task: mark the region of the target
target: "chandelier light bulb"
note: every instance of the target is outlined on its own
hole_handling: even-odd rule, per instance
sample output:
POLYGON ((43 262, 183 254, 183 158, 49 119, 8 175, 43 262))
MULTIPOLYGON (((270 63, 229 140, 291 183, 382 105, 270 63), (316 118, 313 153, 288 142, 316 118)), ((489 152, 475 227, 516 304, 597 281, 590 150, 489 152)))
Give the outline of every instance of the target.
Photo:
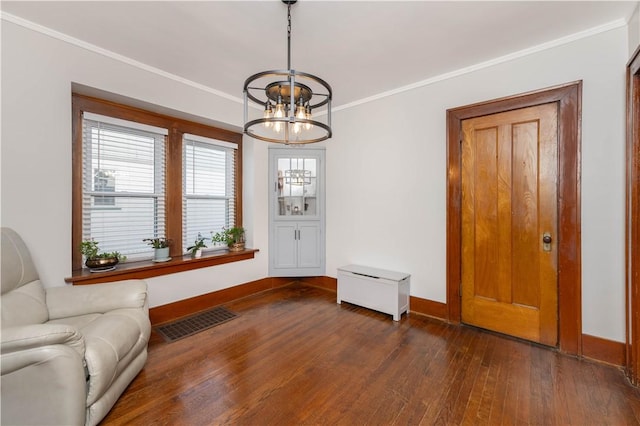
MULTIPOLYGON (((270 119, 273 115, 273 109, 272 105, 270 101, 268 101, 265 105, 264 118, 266 119, 270 119)), ((273 123, 271 121, 267 121, 263 124, 266 128, 270 128, 271 127, 273 123)))
MULTIPOLYGON (((296 119, 306 119, 306 111, 304 106, 304 102, 302 98, 301 97, 297 105, 295 115, 296 119)), ((302 129, 302 125, 303 124, 295 122, 293 130, 295 134, 299 134, 302 129)))
POLYGON ((302 99, 301 99, 298 104, 296 108, 296 112, 295 114, 296 118, 303 119, 307 118, 306 117, 306 111, 304 106, 302 103, 302 99))
MULTIPOLYGON (((280 96, 279 96, 275 107, 274 118, 284 118, 286 114, 284 105, 282 101, 282 97, 280 96)), ((279 122, 275 122, 274 125, 274 130, 278 133, 280 132, 282 128, 282 124, 279 122)))
MULTIPOLYGON (((312 110, 310 105, 308 103, 305 109, 305 118, 308 120, 312 120, 312 110)), ((311 123, 305 123, 305 128, 306 130, 310 130, 313 127, 311 123)))

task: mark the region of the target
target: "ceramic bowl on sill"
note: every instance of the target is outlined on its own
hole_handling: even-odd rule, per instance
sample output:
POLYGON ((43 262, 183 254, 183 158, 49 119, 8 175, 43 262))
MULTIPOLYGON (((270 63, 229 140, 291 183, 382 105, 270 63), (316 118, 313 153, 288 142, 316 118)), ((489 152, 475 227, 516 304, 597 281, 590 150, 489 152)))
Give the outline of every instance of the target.
POLYGON ((116 257, 108 257, 104 258, 95 258, 86 260, 85 265, 92 271, 101 271, 113 269, 119 263, 119 259, 116 257))

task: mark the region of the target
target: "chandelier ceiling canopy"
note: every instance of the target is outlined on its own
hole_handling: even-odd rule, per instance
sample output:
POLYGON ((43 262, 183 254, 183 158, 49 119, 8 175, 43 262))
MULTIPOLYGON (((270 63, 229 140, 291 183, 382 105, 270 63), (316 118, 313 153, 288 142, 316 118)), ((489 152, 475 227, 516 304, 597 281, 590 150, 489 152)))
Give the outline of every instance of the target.
POLYGON ((287 7, 287 70, 262 71, 251 76, 244 82, 244 133, 252 137, 263 141, 288 144, 305 144, 318 142, 331 138, 331 108, 332 90, 329 84, 320 78, 311 74, 291 69, 291 7, 298 0, 281 0, 287 7))

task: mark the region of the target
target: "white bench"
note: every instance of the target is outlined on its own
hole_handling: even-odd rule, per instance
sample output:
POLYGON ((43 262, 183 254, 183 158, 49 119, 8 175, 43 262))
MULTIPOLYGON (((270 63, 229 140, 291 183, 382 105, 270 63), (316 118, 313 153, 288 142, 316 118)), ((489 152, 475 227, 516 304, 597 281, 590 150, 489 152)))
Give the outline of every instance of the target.
POLYGON ((394 321, 399 321, 401 314, 409 311, 410 281, 410 274, 397 272, 357 265, 349 265, 338 268, 337 302, 339 305, 343 301, 392 315, 394 321))

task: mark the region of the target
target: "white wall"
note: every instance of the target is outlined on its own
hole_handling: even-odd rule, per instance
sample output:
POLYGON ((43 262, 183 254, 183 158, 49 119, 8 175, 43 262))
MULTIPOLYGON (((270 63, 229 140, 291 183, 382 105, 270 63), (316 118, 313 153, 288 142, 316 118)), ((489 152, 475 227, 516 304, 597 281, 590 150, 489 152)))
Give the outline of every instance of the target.
POLYGON ((631 17, 628 24, 629 55, 630 57, 640 45, 640 2, 638 2, 634 12, 631 17))
POLYGON ((624 223, 625 65, 628 55, 626 26, 613 30, 527 56, 341 111, 335 113, 334 138, 327 146, 327 274, 336 277, 336 268, 352 262, 406 272, 412 274, 411 295, 441 302, 446 302, 446 109, 544 88, 583 79, 582 201, 583 333, 624 342, 624 223))
MULTIPOLYGON (((71 83, 77 83, 201 117, 212 119, 236 126, 241 126, 242 105, 206 91, 124 63, 8 22, 2 21, 2 90, 1 223, 19 232, 32 252, 35 263, 46 286, 64 286, 63 278, 71 275, 71 83)), ((256 259, 156 278, 148 279, 151 307, 262 278, 267 275, 267 251, 266 190, 267 150, 264 144, 254 147, 252 140, 245 143, 245 225, 248 230, 249 245, 265 249, 256 254, 256 259)))

